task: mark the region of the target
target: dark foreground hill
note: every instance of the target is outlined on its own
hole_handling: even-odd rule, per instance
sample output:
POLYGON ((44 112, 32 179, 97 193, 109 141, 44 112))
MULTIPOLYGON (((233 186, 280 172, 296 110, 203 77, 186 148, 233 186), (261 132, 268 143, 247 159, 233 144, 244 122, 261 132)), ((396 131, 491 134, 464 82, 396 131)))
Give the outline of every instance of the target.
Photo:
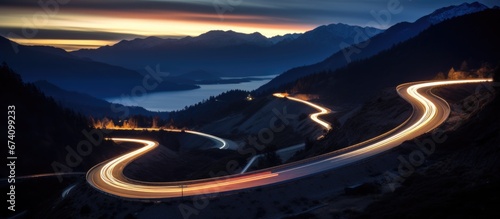
MULTIPOLYGON (((79 172, 84 171, 97 163, 118 153, 123 150, 112 147, 112 143, 99 138, 85 117, 59 105, 52 99, 47 97, 32 84, 23 82, 20 76, 11 70, 7 65, 3 63, 0 67, 1 97, 2 108, 7 115, 7 106, 14 106, 14 117, 10 118, 14 123, 15 134, 11 141, 15 142, 14 156, 18 157, 16 164, 16 175, 19 176, 44 173, 67 172, 79 172)), ((9 171, 2 171, 0 177, 6 177, 9 171)), ((8 127, 4 126, 5 134, 8 127)))
MULTIPOLYGON (((361 214, 354 218, 496 218, 500 217, 497 207, 500 203, 500 162, 498 158, 500 154, 500 124, 500 99, 498 95, 499 90, 497 86, 495 99, 478 113, 467 120, 462 121, 462 126, 455 131, 446 134, 447 138, 445 142, 437 145, 434 154, 429 157, 425 165, 421 170, 407 178, 400 187, 393 192, 385 195, 376 202, 372 204, 361 214)), ((497 82, 500 71, 497 71, 497 82)), ((485 95, 479 97, 484 99, 485 95)))

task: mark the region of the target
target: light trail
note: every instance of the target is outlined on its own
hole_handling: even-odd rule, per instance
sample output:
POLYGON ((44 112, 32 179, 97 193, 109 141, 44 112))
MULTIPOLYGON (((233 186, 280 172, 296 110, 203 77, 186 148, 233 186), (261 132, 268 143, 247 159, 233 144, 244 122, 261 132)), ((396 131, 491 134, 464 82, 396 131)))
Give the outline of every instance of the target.
POLYGON ((157 128, 126 128, 117 127, 113 128, 109 128, 107 129, 116 130, 132 130, 141 131, 145 130, 150 131, 159 131, 161 130, 171 132, 183 132, 191 134, 197 135, 208 138, 215 142, 216 143, 220 143, 219 149, 227 149, 229 145, 228 144, 224 139, 220 138, 219 137, 204 133, 190 130, 171 129, 157 128))
POLYGON ((406 122, 387 133, 355 145, 356 147, 343 153, 333 152, 304 160, 267 169, 248 173, 216 178, 177 182, 145 182, 128 179, 123 175, 122 171, 127 164, 158 146, 157 142, 139 139, 119 138, 111 138, 115 141, 124 141, 144 144, 144 147, 111 160, 97 165, 87 172, 87 180, 92 186, 104 192, 121 197, 139 199, 157 199, 199 195, 204 194, 214 194, 268 185, 297 179, 301 177, 308 176, 357 162, 395 147, 405 141, 410 140, 434 129, 441 124, 448 118, 450 111, 449 105, 442 99, 431 93, 431 89, 438 86, 469 83, 491 82, 491 79, 476 79, 472 80, 439 81, 408 83, 397 87, 398 94, 413 105, 413 113, 406 122))
POLYGON ((274 93, 273 96, 280 98, 286 98, 294 101, 303 103, 312 107, 320 111, 320 112, 309 115, 310 119, 322 126, 328 131, 332 129, 331 125, 328 123, 318 118, 319 116, 324 115, 330 113, 330 110, 328 109, 315 104, 308 101, 303 100, 293 97, 292 97, 285 93, 274 93))
MULTIPOLYGON (((280 98, 285 98, 308 105, 320 111, 320 112, 312 114, 309 115, 310 119, 322 126, 328 131, 332 129, 330 124, 326 122, 319 119, 318 116, 319 116, 330 113, 330 110, 326 108, 320 106, 307 101, 302 100, 297 98, 291 97, 286 93, 274 93, 273 96, 280 98)), ((258 158, 263 156, 263 154, 260 154, 253 156, 244 167, 240 173, 244 173, 248 171, 248 170, 258 158)), ((279 150, 275 152, 279 154, 282 151, 287 150, 287 148, 279 150)), ((325 136, 323 135, 317 138, 319 139, 323 137, 325 136)), ((302 146, 305 144, 303 143, 302 144, 298 144, 302 146)), ((298 146, 299 145, 295 145, 294 147, 298 146)))

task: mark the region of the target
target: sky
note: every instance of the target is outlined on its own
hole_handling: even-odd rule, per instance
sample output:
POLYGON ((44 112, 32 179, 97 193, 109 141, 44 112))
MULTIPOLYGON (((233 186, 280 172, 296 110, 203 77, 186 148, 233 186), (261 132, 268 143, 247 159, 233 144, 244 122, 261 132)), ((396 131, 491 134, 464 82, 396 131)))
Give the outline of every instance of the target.
MULTIPOLYGON (((288 0, 1 0, 0 5, 0 34, 20 44, 33 45, 48 45, 62 48, 69 51, 84 48, 95 48, 106 45, 111 45, 124 39, 144 38, 148 36, 157 36, 165 38, 178 38, 186 36, 196 36, 211 30, 231 30, 244 33, 259 32, 268 37, 290 33, 301 33, 322 25, 334 23, 343 23, 352 25, 369 26, 385 29, 398 22, 407 21, 411 22, 442 7, 474 1, 446 0, 288 0), (381 23, 376 15, 389 11, 390 17, 381 23), (398 8, 390 13, 389 8, 398 8)), ((499 0, 480 0, 479 2, 490 7, 498 4, 499 0)))

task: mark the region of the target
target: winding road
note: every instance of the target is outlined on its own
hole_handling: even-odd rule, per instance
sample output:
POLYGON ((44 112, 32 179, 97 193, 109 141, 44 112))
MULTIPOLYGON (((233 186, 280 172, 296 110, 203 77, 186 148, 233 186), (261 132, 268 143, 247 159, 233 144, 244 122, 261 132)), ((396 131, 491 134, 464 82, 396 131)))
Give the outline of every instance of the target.
MULTIPOLYGON (((357 162, 395 147, 406 141, 433 130, 447 119, 450 112, 450 108, 446 101, 431 92, 432 88, 447 85, 471 83, 491 82, 491 79, 476 79, 472 80, 460 80, 417 82, 403 84, 397 87, 398 94, 412 105, 413 113, 405 122, 394 129, 377 137, 340 150, 325 154, 316 157, 263 170, 223 177, 189 181, 173 182, 145 182, 130 179, 124 176, 122 172, 125 166, 138 157, 143 155, 158 146, 157 142, 139 139, 121 138, 111 138, 115 141, 123 141, 139 143, 144 145, 144 147, 97 165, 87 172, 87 180, 90 185, 106 193, 120 197, 138 199, 159 199, 206 194, 213 194, 251 188, 289 181, 326 171, 357 162)), ((315 121, 326 128, 325 124, 315 121)))

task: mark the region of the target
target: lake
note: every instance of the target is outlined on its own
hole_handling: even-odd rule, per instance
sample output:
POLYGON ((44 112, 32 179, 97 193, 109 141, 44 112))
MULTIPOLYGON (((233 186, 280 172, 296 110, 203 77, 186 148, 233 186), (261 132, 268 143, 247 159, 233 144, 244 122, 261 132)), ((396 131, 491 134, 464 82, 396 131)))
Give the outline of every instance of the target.
POLYGON ((140 106, 151 111, 172 111, 184 109, 184 107, 192 105, 209 98, 211 96, 215 96, 226 91, 237 89, 249 91, 254 90, 268 82, 277 75, 272 75, 270 76, 259 76, 237 77, 223 77, 223 79, 258 78, 262 80, 255 80, 248 82, 233 84, 223 84, 199 85, 201 88, 193 90, 160 92, 152 92, 139 97, 130 98, 115 97, 117 98, 107 98, 106 100, 113 103, 118 103, 127 106, 140 106))

